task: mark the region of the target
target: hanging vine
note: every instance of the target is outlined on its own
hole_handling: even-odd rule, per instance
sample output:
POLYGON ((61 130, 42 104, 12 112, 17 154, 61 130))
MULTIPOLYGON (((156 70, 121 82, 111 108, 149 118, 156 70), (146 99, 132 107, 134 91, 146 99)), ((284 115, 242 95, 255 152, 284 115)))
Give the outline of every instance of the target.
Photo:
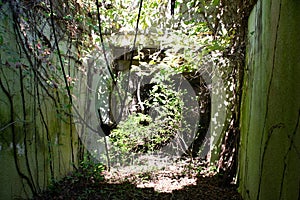
MULTIPOLYGON (((178 49, 174 48, 168 64, 182 73, 188 73, 196 80, 200 73, 199 65, 194 65, 197 59, 203 63, 215 53, 222 53, 221 57, 226 58, 229 62, 225 64, 216 62, 223 73, 223 79, 230 83, 226 84, 227 96, 227 119, 223 129, 224 135, 221 144, 218 164, 218 169, 225 172, 226 181, 232 181, 236 175, 239 138, 240 110, 244 73, 247 25, 250 13, 257 0, 204 0, 184 1, 180 4, 176 1, 161 1, 151 1, 139 6, 120 1, 102 2, 68 0, 51 1, 1 1, 8 4, 13 16, 13 24, 19 47, 19 57, 17 62, 5 62, 5 66, 15 70, 20 77, 22 109, 21 121, 27 121, 29 117, 26 108, 26 94, 33 95, 34 113, 39 115, 31 117, 37 123, 38 119, 43 126, 47 142, 48 160, 51 179, 56 177, 53 157, 52 140, 47 119, 47 107, 44 99, 50 100, 58 117, 72 127, 74 124, 71 112, 73 101, 72 90, 74 86, 75 74, 80 70, 89 73, 91 69, 85 69, 82 65, 82 58, 95 49, 94 33, 99 33, 106 65, 114 84, 116 76, 110 68, 105 52, 103 37, 107 35, 119 34, 122 30, 127 33, 134 32, 135 36, 131 53, 130 66, 132 65, 138 33, 149 34, 152 27, 157 27, 154 34, 159 35, 165 30, 172 32, 171 36, 180 35, 177 43, 173 45, 164 40, 163 47, 178 47, 178 49), (188 50, 187 43, 192 40, 201 43, 201 49, 196 46, 188 50), (25 78, 31 79, 33 86, 32 91, 24 86, 25 78), (138 16, 130 15, 137 8, 139 9, 138 16), (169 5, 171 9, 171 16, 167 16, 169 5), (205 42, 201 42, 201 37, 208 38, 205 42)), ((29 185, 33 193, 39 191, 38 184, 34 183, 31 167, 28 161, 27 130, 26 123, 23 128, 27 174, 21 171, 17 159, 15 162, 18 173, 29 185)), ((1 89, 9 100, 11 108, 11 118, 9 122, 14 136, 15 128, 14 124, 16 119, 12 95, 5 85, 6 79, 2 77, 0 81, 1 89)), ((74 132, 71 127, 69 131, 71 154, 71 159, 76 169, 75 147, 73 138, 74 132)), ((40 166, 36 157, 36 168, 40 166)), ((82 157, 83 148, 78 155, 82 157)), ((17 151, 14 143, 14 155, 17 151)), ((34 141, 38 143, 37 136, 34 141)), ((39 132, 35 128, 35 133, 39 132)))
POLYGON ((33 0, 31 1, 1 1, 0 7, 2 20, 11 19, 12 25, 4 28, 1 24, 0 34, 1 64, 0 89, 7 97, 0 102, 10 106, 10 119, 6 126, 0 128, 1 132, 11 127, 13 156, 17 172, 21 179, 21 184, 29 186, 31 192, 24 192, 35 194, 41 191, 41 186, 45 186, 60 175, 68 166, 60 167, 66 152, 62 152, 59 146, 65 130, 69 131, 69 144, 63 144, 70 147, 70 164, 76 169, 84 151, 81 146, 79 137, 74 134, 74 127, 71 111, 72 99, 71 92, 73 85, 73 78, 76 68, 70 67, 80 63, 76 49, 79 45, 79 39, 83 31, 75 25, 75 19, 68 19, 65 15, 70 16, 79 13, 80 7, 75 1, 62 1, 50 2, 33 0), (11 35, 15 35, 16 47, 7 43, 3 38, 10 37, 5 31, 10 31, 11 26, 11 35), (24 151, 24 158, 19 156, 20 151, 24 151), (20 81, 12 82, 17 76, 20 81), (45 147, 45 152, 40 149, 45 147), (58 117, 53 120, 52 116, 58 117), (21 166, 24 161, 25 166, 21 166), (20 122, 22 126, 18 127, 20 122))
POLYGON ((213 21, 209 23, 212 25, 209 26, 214 35, 217 36, 223 25, 230 36, 230 44, 223 52, 223 56, 229 59, 230 63, 229 66, 224 70, 229 71, 226 80, 230 81, 233 88, 227 91, 230 100, 227 110, 228 121, 223 129, 225 135, 221 144, 221 151, 219 155, 218 169, 224 173, 225 182, 229 182, 233 181, 236 175, 238 163, 237 163, 239 147, 240 132, 239 128, 240 122, 240 114, 244 74, 246 55, 246 48, 248 20, 251 10, 258 0, 220 0, 216 6, 217 10, 213 21))

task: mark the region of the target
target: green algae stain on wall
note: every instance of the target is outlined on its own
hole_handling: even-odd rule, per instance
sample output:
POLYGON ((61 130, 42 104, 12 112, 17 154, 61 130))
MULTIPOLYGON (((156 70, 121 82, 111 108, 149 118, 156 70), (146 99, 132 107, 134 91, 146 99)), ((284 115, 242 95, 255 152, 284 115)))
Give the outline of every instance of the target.
MULTIPOLYGON (((32 193, 39 192, 49 185, 54 179, 58 179, 64 176, 69 172, 73 170, 78 160, 72 160, 72 155, 77 158, 78 137, 75 131, 71 132, 74 127, 64 120, 64 115, 58 111, 57 107, 42 88, 42 85, 37 84, 35 77, 30 68, 28 63, 17 39, 16 32, 14 29, 12 14, 8 4, 1 5, 0 20, 0 58, 0 132, 0 199, 21 199, 31 197, 32 193)), ((63 95, 60 94, 60 99, 63 103, 63 95)), ((48 92, 54 95, 50 88, 48 92)), ((42 82, 45 86, 46 82, 42 82)))
POLYGON ((244 199, 293 199, 297 200, 299 197, 300 169, 300 130, 299 126, 300 120, 300 36, 299 20, 300 22, 300 3, 296 1, 283 1, 278 0, 274 1, 269 0, 267 1, 259 1, 251 14, 249 21, 249 26, 247 58, 246 74, 243 95, 241 130, 240 171, 239 173, 240 189, 244 199))

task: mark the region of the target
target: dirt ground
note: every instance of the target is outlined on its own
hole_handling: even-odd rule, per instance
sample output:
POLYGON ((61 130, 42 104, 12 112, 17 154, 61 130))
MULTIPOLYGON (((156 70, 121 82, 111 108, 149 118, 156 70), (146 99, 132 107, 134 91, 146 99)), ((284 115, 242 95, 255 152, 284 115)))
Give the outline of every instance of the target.
POLYGON ((155 200, 153 199, 166 200, 172 199, 181 200, 197 199, 210 200, 242 200, 238 192, 236 184, 230 184, 223 182, 224 178, 211 167, 197 159, 191 160, 184 160, 168 166, 163 169, 154 171, 149 171, 141 173, 124 171, 119 170, 103 171, 99 174, 95 173, 77 172, 52 185, 48 190, 33 198, 36 199, 90 199, 125 200, 129 199, 131 200, 136 199, 140 200, 144 199, 155 200))

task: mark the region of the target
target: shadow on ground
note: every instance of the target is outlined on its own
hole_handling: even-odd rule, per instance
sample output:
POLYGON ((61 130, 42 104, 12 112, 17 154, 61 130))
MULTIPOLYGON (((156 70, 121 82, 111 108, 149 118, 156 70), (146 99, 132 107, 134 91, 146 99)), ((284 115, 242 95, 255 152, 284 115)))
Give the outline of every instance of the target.
MULTIPOLYGON (((174 190, 170 192, 159 192, 154 190, 154 187, 148 188, 141 188, 131 181, 126 179, 118 183, 109 183, 110 180, 103 179, 99 181, 94 180, 93 177, 67 177, 53 185, 49 190, 34 197, 35 200, 48 199, 84 199, 115 200, 113 199, 122 200, 128 200, 126 199, 134 200, 136 199, 141 200, 146 199, 152 200, 156 199, 163 200, 171 199, 186 200, 192 199, 215 200, 242 200, 237 190, 235 185, 229 185, 223 184, 223 180, 217 175, 210 177, 197 177, 194 185, 185 186, 181 189, 174 190)), ((171 187, 173 183, 176 184, 174 180, 163 186, 166 187, 171 187)))

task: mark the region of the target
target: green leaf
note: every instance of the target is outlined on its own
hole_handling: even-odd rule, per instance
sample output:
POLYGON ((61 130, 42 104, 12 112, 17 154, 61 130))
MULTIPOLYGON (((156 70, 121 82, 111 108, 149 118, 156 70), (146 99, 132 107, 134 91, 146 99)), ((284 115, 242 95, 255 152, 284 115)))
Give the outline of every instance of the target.
POLYGON ((213 2, 213 6, 215 6, 219 5, 220 0, 214 0, 213 2))

